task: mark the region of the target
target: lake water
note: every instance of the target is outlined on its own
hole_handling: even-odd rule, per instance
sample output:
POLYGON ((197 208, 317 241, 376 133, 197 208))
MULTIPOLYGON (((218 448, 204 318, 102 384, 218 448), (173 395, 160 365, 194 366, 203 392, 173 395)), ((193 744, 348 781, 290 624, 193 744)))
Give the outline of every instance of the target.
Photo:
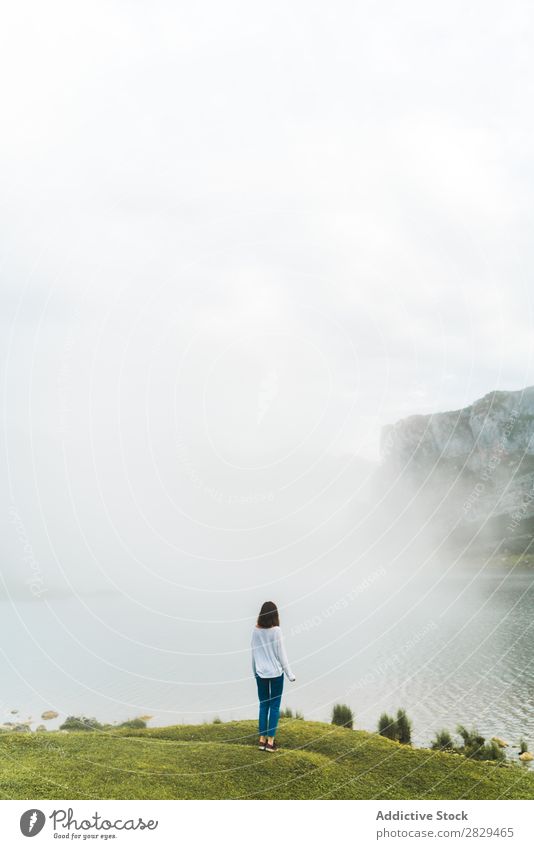
MULTIPOLYGON (((283 623, 288 653, 297 676, 296 684, 285 683, 284 703, 311 719, 328 720, 333 702, 348 702, 356 713, 356 727, 374 730, 380 713, 404 707, 414 722, 414 742, 425 746, 440 727, 454 729, 459 722, 516 744, 522 735, 534 746, 534 624, 533 620, 534 570, 492 564, 434 565, 422 569, 390 568, 378 562, 348 566, 333 578, 317 571, 303 587, 301 574, 279 582, 276 598, 284 600, 283 623)), ((202 604, 185 590, 153 609, 149 591, 143 600, 96 594, 83 599, 46 597, 4 600, 1 607, 2 649, 2 721, 31 717, 35 724, 44 710, 57 709, 61 718, 80 713, 110 722, 142 714, 153 715, 153 725, 251 717, 256 713, 255 688, 250 672, 249 639, 258 600, 263 600, 261 590, 213 594, 205 589, 202 604)))

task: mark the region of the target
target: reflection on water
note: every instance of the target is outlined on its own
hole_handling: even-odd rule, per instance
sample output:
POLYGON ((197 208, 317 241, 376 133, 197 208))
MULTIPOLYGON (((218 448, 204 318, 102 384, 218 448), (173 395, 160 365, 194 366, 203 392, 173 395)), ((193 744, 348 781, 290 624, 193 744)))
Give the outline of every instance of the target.
MULTIPOLYGON (((533 740, 534 724, 532 701, 534 690, 534 632, 529 614, 533 596, 533 573, 516 569, 511 573, 493 567, 474 577, 471 570, 460 569, 430 589, 424 601, 416 606, 405 620, 396 622, 393 631, 383 638, 381 652, 369 652, 367 659, 369 665, 391 652, 396 661, 389 665, 383 682, 361 696, 365 725, 373 728, 373 709, 378 699, 390 711, 400 704, 406 706, 414 720, 414 737, 416 742, 426 745, 437 727, 455 728, 458 722, 476 726, 486 736, 498 735, 515 744, 522 735, 533 740)), ((400 595, 401 604, 409 606, 414 600, 407 586, 400 595)))

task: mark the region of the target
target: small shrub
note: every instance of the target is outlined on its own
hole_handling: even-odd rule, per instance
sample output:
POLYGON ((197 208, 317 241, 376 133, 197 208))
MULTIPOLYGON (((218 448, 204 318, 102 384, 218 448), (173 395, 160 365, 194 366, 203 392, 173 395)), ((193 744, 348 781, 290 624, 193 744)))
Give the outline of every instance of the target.
POLYGON ((463 741, 463 747, 459 751, 467 757, 474 760, 486 760, 505 761, 505 754, 503 750, 495 741, 485 742, 485 738, 475 729, 469 730, 463 725, 458 725, 457 731, 463 741))
POLYGON ((76 716, 68 716, 60 727, 60 730, 69 731, 88 731, 101 730, 104 726, 94 718, 90 718, 83 716, 80 717, 76 716))
POLYGON ((494 741, 490 741, 490 742, 478 747, 473 754, 465 754, 473 759, 484 761, 489 760, 500 761, 504 761, 506 756, 502 748, 494 741))
POLYGON ((354 716, 353 712, 349 706, 344 704, 335 704, 332 711, 332 717, 331 722, 335 725, 345 727, 352 729, 353 728, 354 716))
POLYGON ((221 724, 222 722, 221 718, 217 716, 213 718, 213 724, 221 724))
POLYGON ((396 718, 384 712, 379 718, 378 727, 378 731, 380 735, 392 740, 405 744, 411 744, 411 734, 412 724, 407 715, 405 709, 398 709, 396 718))
POLYGON ((528 742, 522 738, 519 745, 520 751, 519 753, 522 754, 528 752, 528 742))
POLYGON ((436 733, 435 739, 431 742, 431 749, 435 750, 448 751, 453 751, 454 747, 452 736, 448 730, 443 729, 436 733))
POLYGON ((304 720, 304 716, 302 712, 298 711, 295 712, 295 717, 293 717, 297 720, 304 720))
POLYGON ((470 737, 470 732, 462 724, 458 724, 456 730, 458 734, 463 740, 464 746, 468 744, 470 737))
POLYGON ((378 723, 378 732, 380 735, 392 740, 396 740, 396 723, 395 718, 391 716, 384 712, 380 717, 378 723))
POLYGON ((462 739, 465 748, 474 748, 483 746, 485 742, 485 738, 475 729, 469 730, 463 725, 457 725, 457 732, 462 739))
POLYGON ((397 713, 396 726, 396 739, 403 744, 411 744, 411 732, 412 724, 407 715, 404 709, 399 709, 397 713))
POLYGON ((293 718, 293 712, 291 708, 287 707, 280 711, 280 718, 289 719, 293 718))
POLYGON ((147 724, 145 720, 139 717, 121 722, 117 727, 122 728, 137 729, 146 728, 147 724))

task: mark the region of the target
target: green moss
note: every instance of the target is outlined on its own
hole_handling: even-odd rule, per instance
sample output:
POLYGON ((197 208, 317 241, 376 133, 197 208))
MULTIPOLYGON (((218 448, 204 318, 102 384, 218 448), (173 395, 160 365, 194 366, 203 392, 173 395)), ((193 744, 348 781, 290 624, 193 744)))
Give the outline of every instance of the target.
POLYGON ((472 761, 459 756, 408 747, 363 731, 352 731, 327 724, 291 719, 281 721, 278 736, 281 749, 275 756, 258 751, 256 726, 252 721, 147 729, 119 729, 108 732, 84 732, 29 734, 4 734, 0 736, 0 794, 1 798, 144 799, 292 799, 334 798, 339 799, 453 799, 534 798, 534 776, 528 770, 472 761))

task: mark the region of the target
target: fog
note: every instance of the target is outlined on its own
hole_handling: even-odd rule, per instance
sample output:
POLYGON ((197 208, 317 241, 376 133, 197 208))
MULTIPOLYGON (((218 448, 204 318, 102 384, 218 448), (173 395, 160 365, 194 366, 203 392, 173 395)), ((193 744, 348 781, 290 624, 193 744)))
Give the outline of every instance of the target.
MULTIPOLYGON (((409 414, 460 408, 493 389, 516 389, 532 383, 532 79, 532 12, 528 3, 450 3, 438 14, 425 3, 214 3, 19 3, 6 10, 0 38, 2 73, 2 272, 0 338, 3 372, 2 531, 2 625, 3 707, 34 713, 49 708, 117 719, 148 712, 162 722, 254 714, 248 638, 259 604, 268 597, 278 601, 297 678, 289 702, 322 719, 335 699, 351 699, 356 654, 398 624, 398 645, 431 641, 439 632, 424 594, 441 576, 416 540, 395 559, 391 530, 399 516, 382 505, 371 482, 378 464, 380 427, 409 414), (392 598, 399 586, 408 586, 400 606, 392 598)), ((357 675, 377 664, 372 653, 357 675)))

